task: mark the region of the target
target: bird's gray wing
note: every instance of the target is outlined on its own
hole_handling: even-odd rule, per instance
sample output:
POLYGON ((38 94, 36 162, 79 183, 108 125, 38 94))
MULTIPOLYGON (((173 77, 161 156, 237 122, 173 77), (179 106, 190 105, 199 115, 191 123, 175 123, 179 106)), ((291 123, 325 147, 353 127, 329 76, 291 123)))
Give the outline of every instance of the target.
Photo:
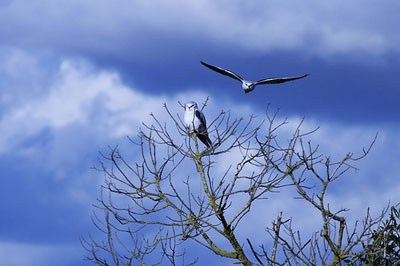
POLYGON ((221 74, 228 76, 237 80, 241 82, 243 82, 243 80, 240 76, 233 72, 228 70, 226 70, 216 66, 210 65, 204 62, 200 61, 203 65, 221 74))
POLYGON ((207 129, 206 124, 206 120, 204 115, 201 111, 197 110, 195 112, 195 116, 200 120, 201 124, 204 128, 201 130, 205 130, 207 129))
POLYGON ((258 82, 255 82, 256 85, 267 84, 276 84, 285 82, 299 79, 303 78, 309 75, 310 74, 306 74, 302 76, 293 77, 277 78, 269 78, 257 81, 258 82))
POLYGON ((197 110, 195 112, 196 119, 197 118, 199 119, 201 123, 199 126, 198 131, 199 129, 199 134, 197 134, 197 135, 201 142, 203 142, 208 148, 211 147, 212 143, 212 142, 208 136, 207 128, 206 124, 206 120, 204 115, 201 111, 197 110))

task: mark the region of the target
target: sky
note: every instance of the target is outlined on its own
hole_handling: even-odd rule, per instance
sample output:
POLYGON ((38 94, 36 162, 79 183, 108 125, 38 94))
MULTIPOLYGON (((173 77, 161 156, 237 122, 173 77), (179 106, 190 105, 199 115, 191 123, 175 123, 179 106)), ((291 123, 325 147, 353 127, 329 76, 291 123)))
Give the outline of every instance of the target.
MULTIPOLYGON (((200 104, 209 96, 209 102, 204 112, 210 122, 223 108, 238 117, 247 117, 251 114, 264 115, 268 103, 273 110, 279 108, 279 116, 295 123, 304 117, 306 128, 320 127, 313 137, 313 142, 321 144, 321 150, 337 159, 349 152, 360 154, 363 147, 367 147, 378 132, 378 138, 370 154, 356 166, 361 170, 340 183, 329 196, 333 205, 349 207, 353 219, 361 218, 368 206, 377 214, 388 202, 399 203, 398 192, 400 188, 397 167, 400 161, 399 118, 399 104, 400 36, 398 32, 400 3, 394 0, 380 1, 278 1, 199 0, 195 1, 172 0, 162 1, 119 0, 115 1, 97 0, 34 0, 0 0, 0 154, 1 178, 0 265, 91 265, 82 259, 85 253, 78 240, 93 230, 91 216, 104 176, 91 168, 98 163, 99 151, 107 152, 109 146, 117 145, 129 151, 127 136, 135 136, 143 123, 151 123, 150 112, 162 119, 168 119, 162 107, 165 102, 175 114, 183 111, 178 102, 193 100, 200 104), (239 82, 205 68, 200 61, 229 69, 250 80, 310 74, 307 78, 282 84, 257 86, 253 92, 244 95, 239 82)), ((288 209, 296 218, 296 208, 288 206, 282 201, 273 210, 288 209)), ((259 228, 264 228, 272 222, 258 219, 259 228)))

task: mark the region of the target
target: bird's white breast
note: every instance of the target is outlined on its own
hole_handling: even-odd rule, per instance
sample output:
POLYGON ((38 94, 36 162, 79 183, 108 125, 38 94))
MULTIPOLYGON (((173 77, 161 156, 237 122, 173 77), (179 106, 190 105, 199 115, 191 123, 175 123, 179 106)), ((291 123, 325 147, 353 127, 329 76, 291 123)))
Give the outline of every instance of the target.
POLYGON ((201 122, 200 121, 195 115, 195 112, 190 110, 188 111, 186 111, 184 116, 184 120, 186 127, 187 127, 192 131, 198 129, 199 126, 201 122))

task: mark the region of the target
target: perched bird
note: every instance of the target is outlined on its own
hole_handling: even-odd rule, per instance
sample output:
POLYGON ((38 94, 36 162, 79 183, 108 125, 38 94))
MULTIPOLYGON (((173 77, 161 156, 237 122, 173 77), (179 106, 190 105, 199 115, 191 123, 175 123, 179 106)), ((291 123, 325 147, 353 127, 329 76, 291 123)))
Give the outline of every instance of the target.
POLYGON ((306 74, 302 76, 293 77, 279 78, 268 78, 264 79, 254 82, 245 80, 238 75, 231 71, 223 69, 219 67, 207 64, 207 63, 200 61, 203 65, 221 74, 228 76, 241 82, 245 93, 251 92, 255 87, 256 85, 267 84, 276 84, 299 79, 306 77, 310 74, 306 74))
POLYGON ((208 147, 211 147, 212 142, 211 141, 208 136, 206 121, 204 114, 199 110, 196 103, 192 101, 186 103, 185 106, 184 122, 189 131, 189 135, 195 133, 200 140, 201 141, 208 147))

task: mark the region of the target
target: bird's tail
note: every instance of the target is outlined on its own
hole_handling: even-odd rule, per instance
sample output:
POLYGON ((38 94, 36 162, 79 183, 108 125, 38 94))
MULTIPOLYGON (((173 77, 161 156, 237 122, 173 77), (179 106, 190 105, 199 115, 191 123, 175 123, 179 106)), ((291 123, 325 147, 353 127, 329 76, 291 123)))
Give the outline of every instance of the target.
POLYGON ((209 137, 208 138, 208 134, 199 134, 197 135, 201 142, 203 143, 209 148, 211 147, 212 143, 209 137))

